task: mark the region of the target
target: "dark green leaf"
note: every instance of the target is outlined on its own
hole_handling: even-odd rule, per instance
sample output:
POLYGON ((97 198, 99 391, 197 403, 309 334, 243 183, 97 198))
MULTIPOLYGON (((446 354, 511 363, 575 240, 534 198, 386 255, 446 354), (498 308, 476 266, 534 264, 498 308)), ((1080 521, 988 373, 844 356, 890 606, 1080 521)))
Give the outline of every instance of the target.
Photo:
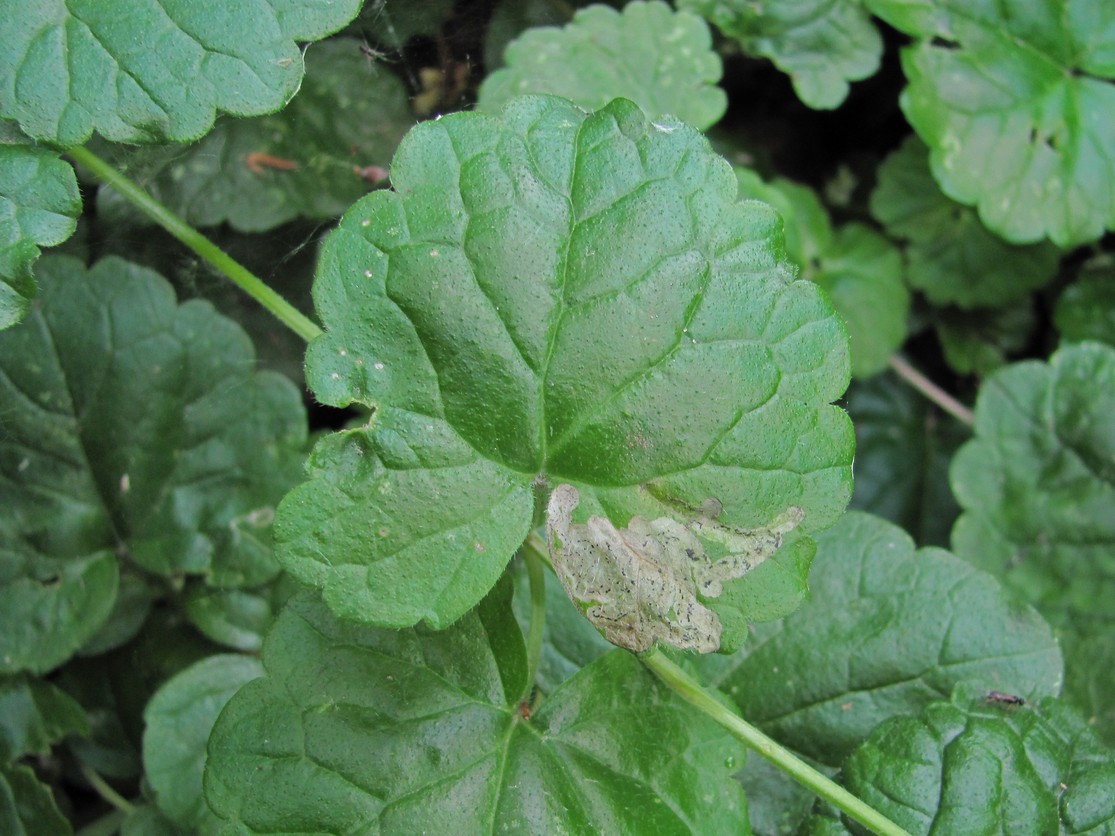
POLYGON ((89 723, 84 711, 69 695, 47 682, 20 677, 0 678, 0 765, 7 765, 27 754, 46 755, 53 744, 70 734, 85 735, 89 734, 89 723))
POLYGON ((153 0, 132 2, 125 16, 112 4, 58 0, 29 0, 9 8, 0 39, 0 115, 17 120, 28 136, 65 147, 81 144, 95 131, 115 141, 190 140, 201 136, 211 127, 217 110, 246 117, 281 109, 299 88, 303 70, 301 41, 315 40, 340 28, 358 12, 359 0, 323 3, 312 0, 254 0, 229 4, 181 3, 169 4, 153 0))
POLYGON ((1115 62, 1111 58, 1115 37, 1107 5, 1083 2, 1034 4, 1028 0, 972 3, 956 0, 920 7, 926 14, 910 14, 909 4, 872 0, 871 9, 923 40, 903 51, 902 65, 910 84, 900 97, 903 112, 930 149, 931 171, 945 193, 962 204, 978 206, 980 217, 989 228, 1013 243, 1031 243, 1047 237, 1063 248, 1095 239, 1115 223, 1115 159, 1110 152, 1110 139, 1115 133, 1115 62))
MULTIPOLYGON (((306 54, 306 79, 291 105, 278 114, 252 119, 222 119, 206 137, 194 145, 141 149, 115 154, 124 170, 153 196, 195 226, 214 226, 227 221, 236 229, 248 232, 268 230, 296 217, 333 218, 377 184, 388 179, 387 164, 399 140, 414 121, 401 80, 387 73, 371 72, 360 50, 361 40, 337 39, 310 46, 306 54)), ((102 188, 97 200, 122 200, 112 192, 102 188)))
MULTIPOLYGON (((299 580, 323 587, 326 601, 343 617, 399 628, 420 621, 442 628, 461 616, 491 588, 531 526, 535 479, 576 485, 583 499, 578 514, 603 513, 620 526, 636 514, 652 519, 715 498, 723 505, 722 523, 742 528, 763 527, 793 506, 805 510, 804 533, 828 526, 842 511, 848 494, 851 434, 845 413, 829 405, 847 385, 848 361, 842 325, 814 284, 791 281, 773 211, 757 203, 737 204, 732 172, 696 131, 668 118, 654 124, 630 102, 618 100, 592 115, 554 97, 526 97, 512 101, 499 118, 459 113, 417 127, 403 141, 392 165, 395 193, 377 192, 354 206, 326 243, 313 292, 327 334, 310 344, 307 378, 319 401, 338 406, 359 402, 377 410, 367 427, 327 437, 311 456, 311 480, 283 500, 276 529, 284 564, 299 580)), ((729 587, 714 607, 733 623, 725 645, 738 643, 748 617, 782 615, 800 598, 813 545, 800 535, 796 545, 729 587)))
POLYGON ((1054 314, 1054 322, 1064 342, 1079 342, 1093 340, 1115 345, 1115 259, 1109 254, 1100 254, 1085 264, 1075 282, 1067 287, 1058 299, 1054 314))
POLYGON ((203 584, 197 584, 192 587, 185 597, 185 613, 192 623, 208 638, 223 645, 242 651, 257 651, 261 648, 263 636, 273 620, 274 609, 268 587, 256 590, 226 589, 215 589, 203 584))
POLYGON ((0 334, 0 500, 0 598, 5 602, 0 640, 4 670, 46 670, 58 664, 93 636, 112 612, 117 583, 116 551, 158 574, 203 573, 212 584, 224 586, 259 585, 279 571, 271 554, 270 525, 277 498, 294 482, 306 437, 304 412, 296 389, 277 374, 252 372, 253 348, 241 329, 200 301, 178 306, 168 285, 157 275, 117 259, 105 259, 88 272, 73 258, 54 257, 41 260, 42 304, 22 326, 0 334))
POLYGON ((829 766, 836 766, 882 719, 915 712, 931 701, 947 696, 958 681, 967 680, 1030 697, 1057 693, 1062 675, 1061 654, 1049 627, 1032 608, 1012 601, 993 578, 936 547, 916 551, 906 532, 878 518, 852 511, 818 539, 818 554, 811 577, 811 599, 782 623, 756 626, 754 639, 737 656, 701 660, 713 675, 710 681, 736 702, 742 714, 784 744, 829 766))
POLYGON ((0 329, 6 328, 23 318, 34 295, 35 287, 31 267, 40 252, 39 247, 57 245, 73 233, 82 206, 73 169, 53 152, 29 146, 0 143, 0 329))
POLYGON ((112 612, 104 623, 92 637, 81 646, 80 655, 95 656, 120 646, 132 640, 142 628, 151 610, 152 604, 161 597, 163 590, 148 578, 139 573, 128 572, 121 574, 112 612))
POLYGON ((73 833, 70 823, 60 812, 48 787, 39 781, 35 774, 28 766, 0 766, 0 831, 7 836, 66 836, 73 833))
POLYGON ((717 85, 721 75, 721 60, 712 50, 709 29, 702 19, 685 11, 675 12, 664 2, 628 2, 621 12, 600 4, 580 10, 571 23, 561 29, 550 27, 530 29, 509 45, 505 55, 506 67, 488 75, 480 89, 479 108, 495 114, 514 96, 530 93, 548 93, 563 96, 588 109, 600 108, 619 96, 635 101, 652 119, 668 113, 704 131, 718 121, 726 109, 727 97, 717 85))
POLYGON ((856 429, 855 488, 850 507, 876 514, 904 528, 919 545, 947 546, 952 525, 960 510, 948 485, 948 466, 955 451, 969 436, 967 429, 934 409, 924 397, 892 374, 884 374, 867 381, 854 381, 844 402, 856 429))
POLYGON ((1014 695, 963 687, 950 702, 932 703, 917 717, 896 718, 880 726, 849 759, 843 771, 849 790, 913 834, 937 833, 1046 835, 1051 834, 1110 833, 1115 826, 1115 756, 1100 745, 1088 726, 1072 709, 1053 698, 1017 705, 1014 695))
POLYGON ((518 708, 522 693, 506 691, 501 656, 524 658, 523 644, 496 646, 492 637, 517 630, 505 596, 483 618, 472 612, 444 631, 386 631, 338 622, 321 603, 306 595, 287 605, 267 639, 263 656, 267 676, 242 688, 220 717, 210 741, 205 790, 211 807, 239 833, 312 830, 333 832, 372 827, 387 832, 616 832, 689 833, 747 832, 745 799, 731 778, 731 766, 743 758, 742 749, 711 723, 665 691, 630 654, 612 651, 569 680, 526 720, 518 708))
POLYGON ((987 376, 1005 364, 1011 355, 1016 354, 1028 345, 1036 324, 1032 303, 1027 299, 1017 304, 992 310, 963 311, 955 309, 934 311, 933 320, 946 362, 956 372, 963 375, 972 374, 987 376))
POLYGON ((878 70, 883 42, 860 0, 833 2, 829 0, 769 0, 760 4, 746 0, 682 0, 679 5, 710 19, 724 34, 737 40, 747 53, 768 58, 789 75, 800 99, 812 108, 829 109, 838 107, 848 95, 849 82, 867 78, 878 70))
POLYGON ((936 305, 954 304, 964 308, 1001 306, 1024 299, 1034 290, 1047 284, 1055 275, 1060 252, 1048 242, 1024 246, 1012 245, 985 229, 974 210, 952 201, 939 190, 929 168, 929 149, 915 136, 910 137, 879 166, 877 185, 870 198, 871 213, 892 235, 909 239, 907 275, 910 284, 936 305))
POLYGON ((143 739, 143 755, 146 777, 154 791, 158 808, 175 823, 184 828, 207 828, 214 818, 203 798, 202 779, 206 756, 206 743, 219 713, 242 685, 264 674, 262 664, 252 657, 224 654, 209 657, 179 673, 163 685, 150 700, 144 713, 146 727, 143 739))

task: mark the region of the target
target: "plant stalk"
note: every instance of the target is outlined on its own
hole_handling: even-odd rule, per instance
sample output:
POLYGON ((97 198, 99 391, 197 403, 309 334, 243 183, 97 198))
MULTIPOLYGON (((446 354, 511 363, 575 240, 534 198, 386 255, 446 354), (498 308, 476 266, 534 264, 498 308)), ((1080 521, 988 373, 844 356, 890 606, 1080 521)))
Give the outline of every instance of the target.
POLYGON ((103 182, 113 187, 127 200, 252 297, 298 335, 308 342, 322 333, 322 329, 261 280, 169 209, 149 195, 129 178, 85 147, 75 147, 67 151, 70 157, 90 171, 103 182))
POLYGON ((880 836, 910 836, 906 831, 751 725, 718 701, 698 682, 655 648, 637 657, 670 688, 726 729, 746 745, 804 786, 880 836))
POLYGON ((527 657, 528 665, 527 692, 523 695, 523 699, 528 699, 536 681, 542 654, 546 609, 545 586, 545 560, 537 545, 537 537, 533 533, 523 545, 522 550, 527 567, 531 599, 530 624, 527 639, 527 657))
POLYGON ((974 413, 938 386, 903 359, 897 355, 892 355, 889 361, 890 367, 903 379, 928 399, 958 420, 970 427, 974 426, 974 413))
POLYGON ((81 764, 80 771, 100 797, 110 804, 114 808, 126 814, 134 812, 134 805, 122 796, 106 782, 102 776, 86 764, 81 764))

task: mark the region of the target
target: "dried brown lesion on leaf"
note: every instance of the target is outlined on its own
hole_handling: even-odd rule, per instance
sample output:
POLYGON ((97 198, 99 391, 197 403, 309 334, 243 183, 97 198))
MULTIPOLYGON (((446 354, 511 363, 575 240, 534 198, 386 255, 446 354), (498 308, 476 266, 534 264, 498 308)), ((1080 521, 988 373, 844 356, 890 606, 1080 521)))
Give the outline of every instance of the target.
POLYGON ((784 535, 801 523, 805 512, 793 506, 765 527, 751 530, 731 528, 715 521, 721 503, 710 499, 691 517, 632 518, 626 528, 617 529, 607 518, 592 515, 585 524, 572 523, 573 512, 579 504, 579 494, 573 486, 562 484, 553 489, 547 508, 547 528, 551 560, 566 592, 610 643, 637 652, 648 650, 658 641, 708 654, 719 649, 722 628, 718 615, 699 601, 720 596, 725 582, 741 577, 777 552, 784 535), (705 543, 716 544, 725 555, 714 561, 707 553, 705 543))

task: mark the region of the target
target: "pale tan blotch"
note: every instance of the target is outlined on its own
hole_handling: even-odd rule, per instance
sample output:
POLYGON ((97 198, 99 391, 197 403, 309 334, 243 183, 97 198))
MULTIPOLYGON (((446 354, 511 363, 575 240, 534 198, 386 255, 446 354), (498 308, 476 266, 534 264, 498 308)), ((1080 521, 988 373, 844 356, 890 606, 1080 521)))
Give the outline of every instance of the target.
POLYGON ((570 485, 558 485, 550 495, 547 512, 547 530, 552 564, 569 597, 609 642, 635 652, 647 651, 658 641, 704 653, 718 650, 722 629, 718 615, 700 603, 698 597, 715 598, 723 592, 723 583, 744 575, 778 551, 784 535, 800 524, 805 513, 794 506, 766 527, 753 530, 734 529, 713 520, 722 510, 719 502, 711 499, 702 505, 696 517, 679 520, 667 515, 653 520, 633 516, 626 528, 618 529, 604 517, 591 516, 585 524, 573 524, 572 515, 579 503, 579 493, 570 485), (719 544, 728 554, 713 562, 701 541, 719 544))

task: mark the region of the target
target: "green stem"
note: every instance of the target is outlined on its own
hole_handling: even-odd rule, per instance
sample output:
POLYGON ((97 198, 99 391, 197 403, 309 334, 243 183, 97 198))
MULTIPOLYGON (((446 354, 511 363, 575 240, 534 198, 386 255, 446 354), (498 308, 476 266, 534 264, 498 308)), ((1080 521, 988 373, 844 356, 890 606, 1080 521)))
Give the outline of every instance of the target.
POLYGON ((537 536, 532 535, 523 546, 523 552, 527 567, 531 598, 531 608, 530 623, 527 641, 527 652, 528 668, 527 691, 523 698, 528 698, 535 684, 542 654, 546 610, 545 587, 545 562, 543 554, 537 549, 537 536))
POLYGON ((114 808, 126 814, 134 813, 134 805, 118 793, 94 770, 86 764, 81 764, 80 771, 97 793, 114 808))
POLYGON ((637 657, 669 687, 730 732, 746 745, 804 786, 880 836, 910 836, 907 832, 884 816, 748 723, 718 701, 695 680, 655 648, 637 657))
POLYGON ((68 154, 102 181, 111 186, 131 203, 247 293, 298 335, 308 342, 323 332, 319 327, 261 280, 162 204, 153 198, 118 170, 83 146, 68 149, 68 154))

